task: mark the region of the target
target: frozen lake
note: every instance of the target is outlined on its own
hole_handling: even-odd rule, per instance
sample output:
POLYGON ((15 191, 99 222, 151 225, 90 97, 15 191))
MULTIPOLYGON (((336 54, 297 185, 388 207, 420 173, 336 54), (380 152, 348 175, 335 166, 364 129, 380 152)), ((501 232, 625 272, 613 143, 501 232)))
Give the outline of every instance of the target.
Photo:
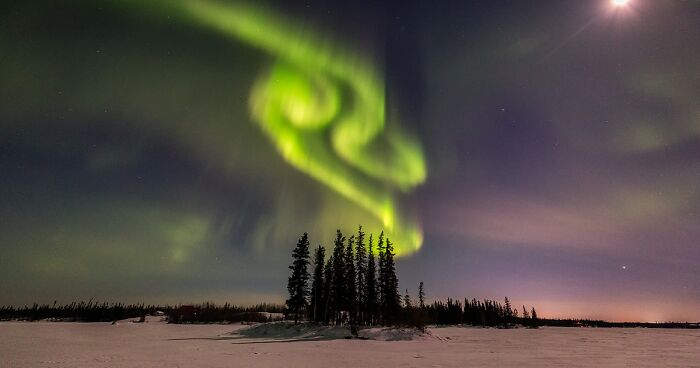
POLYGON ((0 367, 276 367, 552 367, 700 367, 700 330, 543 328, 539 330, 516 329, 506 330, 450 327, 430 329, 438 337, 409 341, 336 340, 277 342, 259 339, 234 339, 228 335, 241 325, 170 325, 153 321, 145 324, 121 323, 115 325, 99 323, 0 322, 0 367))

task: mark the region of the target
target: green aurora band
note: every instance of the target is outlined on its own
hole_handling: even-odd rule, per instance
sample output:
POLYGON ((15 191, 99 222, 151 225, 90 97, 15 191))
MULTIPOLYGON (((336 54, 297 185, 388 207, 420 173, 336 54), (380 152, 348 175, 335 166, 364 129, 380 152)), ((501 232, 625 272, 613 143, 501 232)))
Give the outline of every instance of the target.
POLYGON ((321 39, 307 28, 295 27, 285 19, 261 9, 236 3, 202 0, 179 0, 175 1, 135 2, 131 3, 161 14, 165 10, 176 13, 185 20, 197 25, 212 29, 257 48, 275 58, 273 65, 259 77, 252 90, 250 98, 251 115, 271 140, 278 151, 288 163, 359 205, 380 220, 387 234, 396 244, 397 255, 408 255, 418 250, 422 243, 422 231, 415 221, 409 221, 398 215, 397 191, 407 192, 426 180, 426 166, 422 147, 415 139, 393 127, 386 127, 385 110, 385 94, 383 76, 367 58, 337 48, 337 44, 326 38, 321 39))

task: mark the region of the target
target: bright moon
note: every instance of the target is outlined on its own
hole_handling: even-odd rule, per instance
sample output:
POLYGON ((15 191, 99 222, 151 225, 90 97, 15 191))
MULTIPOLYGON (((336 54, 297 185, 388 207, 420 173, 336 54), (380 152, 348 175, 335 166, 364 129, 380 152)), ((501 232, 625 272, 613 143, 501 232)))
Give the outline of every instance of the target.
POLYGON ((612 2, 613 6, 617 7, 621 7, 626 6, 629 2, 629 0, 612 0, 612 2))

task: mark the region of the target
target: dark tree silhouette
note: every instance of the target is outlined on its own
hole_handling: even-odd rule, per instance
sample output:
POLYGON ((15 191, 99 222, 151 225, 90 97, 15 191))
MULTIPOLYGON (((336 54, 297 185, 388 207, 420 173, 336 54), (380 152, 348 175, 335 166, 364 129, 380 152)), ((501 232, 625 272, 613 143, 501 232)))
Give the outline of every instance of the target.
POLYGON ((388 287, 386 283, 387 278, 386 275, 385 254, 384 235, 383 230, 379 235, 377 244, 378 256, 378 277, 377 282, 378 296, 378 319, 380 323, 384 323, 385 305, 386 296, 385 294, 388 287))
POLYGON ((534 328, 538 328, 539 326, 539 321, 537 313, 534 307, 532 307, 531 314, 531 327, 534 328))
POLYGON ((413 308, 408 289, 405 289, 405 293, 403 303, 403 307, 410 310, 411 309, 413 308))
POLYGON ((310 316, 313 321, 318 322, 323 321, 323 314, 322 312, 325 305, 324 300, 324 276, 325 248, 319 245, 314 255, 314 268, 311 291, 310 308, 310 316))
POLYGON ((347 300, 346 287, 344 273, 346 272, 345 261, 345 250, 344 248, 345 238, 340 230, 337 230, 336 238, 334 243, 333 260, 332 267, 333 271, 332 280, 332 307, 331 307, 333 318, 336 324, 342 324, 342 313, 347 307, 347 300))
POLYGON ((419 300, 419 305, 420 309, 424 309, 425 307, 425 298, 424 287, 424 283, 421 281, 419 284, 419 292, 418 296, 419 300))
POLYGON ((367 251, 365 245, 365 234, 362 229, 360 224, 356 240, 355 264, 357 292, 358 320, 362 323, 367 319, 366 315, 367 285, 366 279, 367 273, 367 251))
POLYGON ((292 273, 288 280, 288 284, 287 288, 289 293, 289 298, 286 302, 288 314, 293 315, 295 324, 299 323, 299 318, 303 315, 308 303, 307 298, 309 293, 308 284, 309 274, 308 270, 309 260, 309 248, 310 244, 308 238, 308 234, 304 233, 298 242, 296 247, 293 252, 293 263, 289 267, 292 273))
POLYGON ((504 304, 504 310, 503 308, 504 316, 504 325, 507 329, 508 328, 512 322, 513 318, 513 313, 512 306, 508 298, 509 297, 505 297, 504 304))
POLYGON ((333 317, 333 307, 335 300, 333 285, 333 277, 334 273, 333 269, 334 257, 331 255, 325 265, 323 278, 324 280, 324 285, 323 298, 324 302, 322 319, 325 324, 329 324, 329 323, 333 317))
POLYGON ((387 238, 384 253, 384 275, 385 279, 382 283, 385 287, 383 295, 384 299, 382 301, 384 313, 383 314, 383 319, 387 325, 393 325, 396 317, 400 309, 400 295, 398 289, 398 280, 396 274, 394 259, 394 252, 392 243, 387 238))
POLYGON ((355 238, 353 234, 348 240, 345 252, 345 272, 344 279, 345 283, 346 307, 350 324, 356 323, 357 307, 357 297, 356 274, 354 254, 354 246, 355 238))
POLYGON ((370 233, 368 244, 368 255, 366 279, 366 289, 367 297, 365 301, 365 309, 367 314, 366 323, 370 325, 377 323, 378 296, 377 292, 376 267, 373 246, 373 238, 370 233))

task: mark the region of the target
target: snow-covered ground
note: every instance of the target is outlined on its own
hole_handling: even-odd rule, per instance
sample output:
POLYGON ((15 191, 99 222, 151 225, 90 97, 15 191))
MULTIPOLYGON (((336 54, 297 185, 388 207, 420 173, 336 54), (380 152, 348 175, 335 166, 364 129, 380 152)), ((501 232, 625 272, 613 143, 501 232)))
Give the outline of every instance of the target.
POLYGON ((400 332, 397 336, 414 338, 406 341, 378 341, 392 339, 398 332, 377 329, 360 333, 375 340, 345 339, 347 332, 335 329, 321 331, 308 327, 302 332, 284 331, 285 327, 256 327, 240 334, 240 330, 251 327, 240 325, 169 325, 149 317, 149 322, 140 324, 124 321, 114 325, 108 323, 0 322, 0 367, 305 367, 700 367, 700 330, 602 329, 546 328, 537 330, 519 329, 507 330, 449 327, 431 329, 426 335, 413 335, 406 331, 400 332))
MULTIPOLYGON (((295 324, 288 321, 283 322, 263 323, 241 328, 227 335, 229 337, 243 340, 246 339, 264 339, 268 342, 275 341, 312 341, 343 339, 353 339, 351 329, 347 326, 325 326, 312 323, 305 323, 295 324)), ((425 332, 407 328, 398 328, 378 327, 376 328, 366 328, 358 331, 358 337, 362 339, 384 341, 403 341, 425 339, 440 339, 440 337, 434 336, 430 330, 425 332)))

